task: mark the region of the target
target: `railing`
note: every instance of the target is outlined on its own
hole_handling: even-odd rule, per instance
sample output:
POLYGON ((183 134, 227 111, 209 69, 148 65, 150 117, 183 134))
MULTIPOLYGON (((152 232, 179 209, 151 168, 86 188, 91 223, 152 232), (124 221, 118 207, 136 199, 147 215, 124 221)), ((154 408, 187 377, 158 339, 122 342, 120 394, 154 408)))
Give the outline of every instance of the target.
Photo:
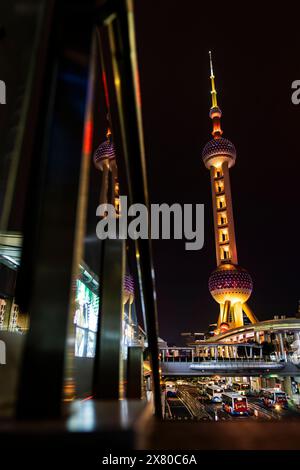
POLYGON ((210 369, 229 369, 227 368, 236 369, 249 369, 253 368, 266 369, 280 369, 284 368, 284 363, 269 362, 265 361, 247 360, 238 361, 232 360, 230 361, 224 361, 226 362, 218 361, 204 362, 200 364, 191 364, 190 367, 192 369, 197 369, 201 370, 210 369))
MULTIPOLYGON (((170 357, 167 357, 160 361, 163 363, 166 362, 180 362, 191 363, 189 362, 196 363, 220 363, 239 362, 248 361, 257 362, 262 361, 262 360, 263 359, 259 357, 247 358, 216 358, 218 359, 210 358, 205 358, 196 356, 192 357, 180 356, 174 356, 170 357)), ((269 361, 272 363, 276 363, 278 361, 269 361)), ((268 362, 266 361, 263 360, 263 362, 268 362)))

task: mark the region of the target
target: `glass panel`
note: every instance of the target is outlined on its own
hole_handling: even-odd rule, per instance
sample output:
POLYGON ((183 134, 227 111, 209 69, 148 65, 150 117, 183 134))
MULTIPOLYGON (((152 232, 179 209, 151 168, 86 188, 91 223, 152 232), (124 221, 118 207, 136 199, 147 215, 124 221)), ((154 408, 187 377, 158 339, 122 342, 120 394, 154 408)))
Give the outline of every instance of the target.
POLYGON ((29 317, 28 312, 20 310, 15 295, 16 284, 21 257, 23 233, 22 228, 24 216, 31 154, 30 145, 27 140, 28 127, 33 115, 30 111, 35 89, 34 82, 34 77, 38 67, 38 60, 37 45, 42 43, 41 39, 45 2, 36 0, 29 3, 12 0, 8 2, 2 2, 0 14, 1 21, 0 62, 1 79, 4 91, 6 92, 5 101, 1 100, 0 113, 0 266, 0 339, 4 354, 0 359, 0 415, 11 415, 14 411, 18 380, 25 336, 29 326, 29 317))

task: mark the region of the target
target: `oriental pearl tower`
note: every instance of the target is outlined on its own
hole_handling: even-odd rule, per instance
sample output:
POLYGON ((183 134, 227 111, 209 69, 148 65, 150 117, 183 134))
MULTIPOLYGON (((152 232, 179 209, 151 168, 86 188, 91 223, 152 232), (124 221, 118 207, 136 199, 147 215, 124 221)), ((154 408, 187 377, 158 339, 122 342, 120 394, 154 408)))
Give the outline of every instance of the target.
POLYGON ((110 128, 109 126, 106 133, 106 141, 100 144, 96 150, 93 158, 95 167, 102 172, 102 181, 100 195, 100 204, 105 204, 109 203, 114 206, 117 214, 119 214, 119 191, 118 172, 116 160, 116 152, 110 128))
POLYGON ((213 298, 221 307, 215 334, 224 333, 226 330, 244 325, 245 320, 254 323, 258 321, 246 302, 252 293, 253 285, 251 277, 247 270, 239 266, 238 263, 230 184, 229 169, 235 165, 236 157, 236 149, 232 142, 222 137, 221 120, 222 113, 217 101, 217 95, 211 53, 209 51, 210 63, 210 75, 212 104, 209 113, 213 127, 212 134, 213 138, 205 146, 202 153, 202 157, 205 167, 210 170, 213 210, 215 241, 217 267, 209 277, 209 290, 213 298))

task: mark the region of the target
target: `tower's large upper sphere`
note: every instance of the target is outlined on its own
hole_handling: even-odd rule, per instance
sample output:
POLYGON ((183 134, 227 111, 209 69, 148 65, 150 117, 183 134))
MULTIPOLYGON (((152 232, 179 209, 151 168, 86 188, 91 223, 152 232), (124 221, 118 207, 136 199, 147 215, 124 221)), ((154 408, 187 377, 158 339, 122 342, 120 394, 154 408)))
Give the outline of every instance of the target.
POLYGON ((211 166, 220 167, 223 162, 228 162, 229 168, 233 166, 235 162, 236 158, 236 151, 235 147, 232 142, 224 138, 220 137, 215 139, 210 140, 205 146, 202 152, 202 158, 205 165, 209 170, 211 166))
POLYGON ((109 140, 107 140, 100 144, 99 146, 96 150, 94 154, 94 163, 96 167, 97 168, 102 170, 104 161, 115 159, 115 147, 113 142, 109 140))
POLYGON ((253 284, 250 274, 245 269, 233 264, 220 265, 210 276, 209 281, 209 290, 214 299, 220 304, 226 303, 224 301, 229 301, 233 304, 238 302, 245 303, 249 298, 252 292, 253 284))

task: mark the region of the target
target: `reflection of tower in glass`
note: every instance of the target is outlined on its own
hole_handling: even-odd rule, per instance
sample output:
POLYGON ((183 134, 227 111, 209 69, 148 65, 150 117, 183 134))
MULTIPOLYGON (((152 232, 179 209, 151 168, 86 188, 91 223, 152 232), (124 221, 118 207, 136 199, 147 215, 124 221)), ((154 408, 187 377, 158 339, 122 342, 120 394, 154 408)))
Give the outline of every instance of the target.
POLYGON ((128 328, 127 333, 124 333, 128 335, 127 341, 129 341, 133 339, 134 335, 133 323, 132 318, 132 305, 134 301, 134 282, 132 277, 130 274, 126 274, 124 278, 123 285, 123 304, 124 314, 126 309, 127 311, 126 313, 128 316, 127 320, 128 320, 127 324, 128 328), (128 307, 128 311, 126 308, 126 304, 128 307))
POLYGON ((100 195, 100 204, 110 203, 115 207, 118 214, 119 210, 119 188, 117 167, 116 160, 116 155, 114 143, 113 143, 110 129, 108 129, 106 136, 107 140, 100 144, 96 150, 94 154, 94 162, 95 166, 98 170, 102 171, 102 179, 100 195), (109 188, 111 194, 109 198, 109 188))
POLYGON ((210 72, 212 104, 209 115, 213 124, 212 139, 205 146, 202 153, 202 157, 205 167, 210 169, 214 223, 217 268, 211 275, 209 279, 209 289, 212 296, 220 305, 220 312, 217 332, 222 333, 228 329, 244 325, 244 314, 253 323, 257 321, 252 311, 246 303, 251 294, 253 286, 250 274, 238 264, 230 184, 229 169, 234 166, 236 158, 236 151, 234 146, 229 140, 222 137, 221 120, 222 113, 217 103, 217 93, 215 87, 215 80, 212 63, 210 52, 210 72))

